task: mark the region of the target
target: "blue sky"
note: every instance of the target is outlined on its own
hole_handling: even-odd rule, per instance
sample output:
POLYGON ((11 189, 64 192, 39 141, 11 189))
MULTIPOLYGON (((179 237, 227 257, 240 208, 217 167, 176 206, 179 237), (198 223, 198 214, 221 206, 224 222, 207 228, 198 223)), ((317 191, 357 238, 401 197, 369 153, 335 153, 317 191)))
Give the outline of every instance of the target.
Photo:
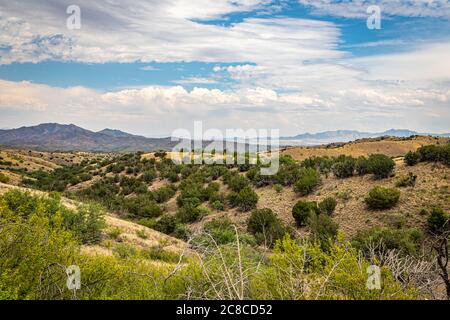
POLYGON ((226 0, 189 2, 183 0, 129 2, 114 5, 105 1, 96 2, 80 1, 81 30, 70 30, 64 25, 69 15, 64 11, 71 1, 24 1, 19 4, 0 0, 0 113, 0 128, 54 121, 77 124, 93 129, 112 127, 147 135, 163 135, 181 127, 190 127, 195 119, 204 121, 206 127, 224 129, 228 127, 259 128, 279 128, 283 134, 342 129, 377 131, 394 127, 437 132, 450 131, 449 103, 450 57, 450 6, 447 0, 430 1, 339 1, 311 0, 285 1, 255 0, 230 1, 226 0), (381 30, 369 30, 366 25, 368 5, 378 4, 381 9, 381 30))

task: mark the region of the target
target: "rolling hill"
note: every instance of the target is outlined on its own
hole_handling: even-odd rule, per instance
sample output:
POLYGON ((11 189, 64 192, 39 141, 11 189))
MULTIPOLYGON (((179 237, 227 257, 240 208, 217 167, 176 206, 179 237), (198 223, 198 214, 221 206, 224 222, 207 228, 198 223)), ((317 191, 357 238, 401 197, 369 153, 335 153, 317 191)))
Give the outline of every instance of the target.
POLYGON ((0 130, 0 145, 46 151, 79 151, 102 152, 114 152, 153 151, 163 149, 169 149, 176 145, 179 141, 172 141, 171 137, 163 138, 148 138, 141 136, 132 135, 118 130, 105 129, 99 132, 95 132, 81 128, 73 124, 67 125, 63 125, 55 123, 48 123, 30 127, 23 127, 16 129, 4 130, 0 130))

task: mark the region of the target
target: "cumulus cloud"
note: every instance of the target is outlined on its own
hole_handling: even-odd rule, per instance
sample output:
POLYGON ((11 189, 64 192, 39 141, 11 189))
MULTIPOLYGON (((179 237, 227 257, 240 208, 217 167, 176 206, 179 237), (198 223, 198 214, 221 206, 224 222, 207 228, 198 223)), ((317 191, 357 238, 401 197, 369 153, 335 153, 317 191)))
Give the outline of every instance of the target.
MULTIPOLYGON (((185 127, 194 120, 205 120, 212 127, 234 126, 256 128, 281 128, 283 134, 347 128, 376 131, 401 126, 405 121, 412 129, 428 131, 427 126, 440 130, 446 130, 450 121, 448 112, 450 71, 448 63, 444 63, 450 55, 449 42, 410 46, 406 52, 357 58, 339 49, 341 30, 336 23, 318 20, 281 17, 246 18, 238 22, 221 25, 204 23, 207 19, 226 19, 226 14, 250 11, 266 12, 271 0, 202 0, 96 1, 80 0, 81 16, 81 30, 67 30, 66 25, 66 8, 72 1, 25 1, 0 2, 0 64, 54 60, 88 63, 123 62, 173 62, 196 61, 216 63, 213 77, 194 76, 172 82, 179 85, 166 87, 156 86, 102 92, 83 87, 58 88, 36 83, 0 81, 0 107, 9 127, 13 125, 6 116, 12 112, 29 112, 19 120, 75 122, 97 126, 114 126, 143 134, 165 133, 178 127, 185 127), (221 77, 233 79, 235 83, 225 90, 202 88, 220 81, 221 77), (185 84, 198 85, 191 90, 184 89, 185 84), (128 128, 122 123, 132 121, 128 128)), ((384 12, 394 15, 411 16, 445 16, 448 12, 448 1, 382 1, 384 12)), ((365 8, 371 1, 320 1, 298 0, 318 12, 347 17, 366 17, 365 8)), ((146 65, 142 70, 153 71, 155 67, 146 65)), ((375 42, 366 46, 377 46, 384 43, 375 42)))

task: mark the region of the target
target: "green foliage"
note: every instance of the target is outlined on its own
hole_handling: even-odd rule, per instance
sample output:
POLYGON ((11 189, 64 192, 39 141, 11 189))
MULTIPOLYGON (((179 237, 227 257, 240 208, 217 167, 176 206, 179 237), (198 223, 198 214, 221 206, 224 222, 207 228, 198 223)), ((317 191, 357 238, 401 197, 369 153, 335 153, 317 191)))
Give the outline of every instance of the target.
POLYGON ((352 245, 367 256, 369 255, 371 249, 374 249, 377 254, 385 252, 385 250, 395 250, 399 252, 403 255, 414 255, 419 253, 423 237, 423 233, 416 229, 402 229, 382 228, 376 227, 371 229, 358 232, 356 236, 352 240, 352 245))
POLYGON ((107 231, 107 235, 112 239, 117 240, 123 232, 121 228, 117 227, 114 227, 107 231))
POLYGON ((439 234, 445 231, 446 231, 450 230, 450 214, 446 212, 441 208, 435 207, 434 209, 433 207, 427 221, 428 223, 428 230, 433 233, 435 234, 439 234))
POLYGON ((333 174, 337 177, 340 178, 347 178, 353 176, 355 169, 356 160, 353 157, 349 156, 343 156, 343 155, 338 157, 332 167, 333 174))
POLYGON ((223 202, 219 200, 215 200, 211 205, 213 209, 218 210, 216 211, 221 211, 225 210, 225 206, 223 202))
POLYGON ((399 187, 412 187, 415 185, 417 178, 417 176, 410 172, 409 171, 408 175, 399 177, 396 183, 396 186, 399 187))
POLYGON ((253 299, 286 300, 331 299, 346 300, 373 300, 396 299, 412 299, 417 298, 417 291, 410 287, 403 288, 401 284, 395 280, 389 268, 383 267, 381 276, 383 280, 382 290, 370 290, 367 286, 367 268, 372 264, 361 258, 356 250, 349 247, 347 243, 335 243, 325 252, 321 249, 319 244, 311 243, 299 243, 287 237, 277 243, 274 250, 274 254, 270 256, 268 264, 263 266, 260 272, 251 279, 251 295, 253 299))
POLYGON ((143 194, 145 195, 141 195, 134 197, 124 199, 124 207, 127 211, 132 217, 143 217, 147 218, 158 217, 163 213, 163 209, 154 201, 152 196, 147 194, 143 194))
POLYGON ((170 186, 166 186, 159 188, 156 190, 152 192, 154 200, 158 203, 161 203, 166 202, 175 195, 176 191, 176 187, 172 185, 168 185, 170 186))
POLYGON ((326 198, 318 204, 318 208, 320 213, 326 214, 330 216, 332 215, 336 207, 337 203, 337 201, 332 197, 328 197, 326 198))
POLYGON ((239 175, 233 175, 233 176, 229 178, 227 182, 228 186, 232 191, 237 192, 238 192, 249 185, 249 181, 246 177, 239 175))
POLYGON ((239 191, 237 199, 237 204, 238 208, 242 211, 249 211, 255 208, 258 201, 258 196, 253 190, 250 186, 248 186, 243 188, 243 189, 239 191))
POLYGON ((205 216, 208 215, 208 209, 204 208, 190 204, 186 204, 177 211, 176 216, 176 217, 180 222, 185 223, 192 223, 197 221, 201 219, 205 216))
POLYGON ((247 224, 248 231, 254 235, 258 243, 266 246, 271 247, 275 244, 277 240, 281 239, 287 233, 289 233, 287 228, 283 224, 279 218, 273 213, 271 209, 260 209, 256 210, 253 210, 247 224))
POLYGON ((316 215, 318 214, 313 214, 309 216, 308 225, 311 232, 311 239, 316 242, 318 242, 323 250, 328 250, 331 245, 333 244, 336 239, 338 232, 338 225, 327 215, 322 214, 316 215))
POLYGON ((321 181, 320 175, 317 171, 317 170, 310 168, 302 168, 299 173, 299 177, 297 181, 294 186, 294 191, 300 195, 301 196, 305 196, 311 193, 320 185, 321 181))
POLYGON ((368 196, 364 199, 369 208, 379 210, 389 209, 395 206, 399 199, 400 195, 400 191, 396 189, 377 186, 370 190, 368 196))
POLYGON ((165 214, 158 219, 154 225, 153 228, 158 231, 166 234, 170 234, 174 233, 178 222, 176 218, 173 215, 165 214))
POLYGON ((275 183, 274 188, 277 193, 282 193, 283 189, 283 186, 280 184, 276 184, 275 183))
POLYGON ((368 159, 368 168, 370 173, 374 174, 375 178, 380 179, 386 178, 390 176, 393 171, 395 167, 395 163, 392 159, 385 155, 379 154, 373 154, 375 155, 370 155, 368 159))
POLYGON ((294 206, 292 210, 292 214, 294 219, 295 219, 297 226, 302 227, 307 225, 310 218, 311 217, 318 214, 319 210, 316 202, 311 202, 299 200, 294 206))
POLYGON ((420 160, 420 156, 418 152, 414 152, 410 151, 406 153, 404 157, 404 161, 408 166, 412 166, 416 165, 419 161, 420 160))
POLYGON ((358 157, 355 163, 355 170, 357 174, 361 176, 369 173, 369 161, 366 157, 362 156, 358 157))
POLYGON ((0 172, 0 183, 5 183, 5 184, 9 182, 10 178, 9 180, 9 177, 0 172))

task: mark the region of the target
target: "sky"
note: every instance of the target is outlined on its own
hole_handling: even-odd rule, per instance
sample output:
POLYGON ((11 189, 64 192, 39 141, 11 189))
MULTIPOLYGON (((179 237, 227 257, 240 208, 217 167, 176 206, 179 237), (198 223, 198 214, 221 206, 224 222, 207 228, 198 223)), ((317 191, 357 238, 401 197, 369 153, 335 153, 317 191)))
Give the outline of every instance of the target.
POLYGON ((94 131, 111 128, 147 136, 165 136, 181 128, 192 130, 195 121, 202 121, 204 129, 279 129, 281 135, 348 129, 377 132, 393 128, 437 133, 450 132, 450 0, 337 0, 152 0, 142 1, 120 0, 28 0, 14 1, 0 0, 0 128, 11 128, 51 122, 72 123, 94 131), (375 11, 367 10, 376 5, 380 10, 380 28, 369 28, 375 11), (80 15, 71 9, 74 4, 78 7, 80 15))

